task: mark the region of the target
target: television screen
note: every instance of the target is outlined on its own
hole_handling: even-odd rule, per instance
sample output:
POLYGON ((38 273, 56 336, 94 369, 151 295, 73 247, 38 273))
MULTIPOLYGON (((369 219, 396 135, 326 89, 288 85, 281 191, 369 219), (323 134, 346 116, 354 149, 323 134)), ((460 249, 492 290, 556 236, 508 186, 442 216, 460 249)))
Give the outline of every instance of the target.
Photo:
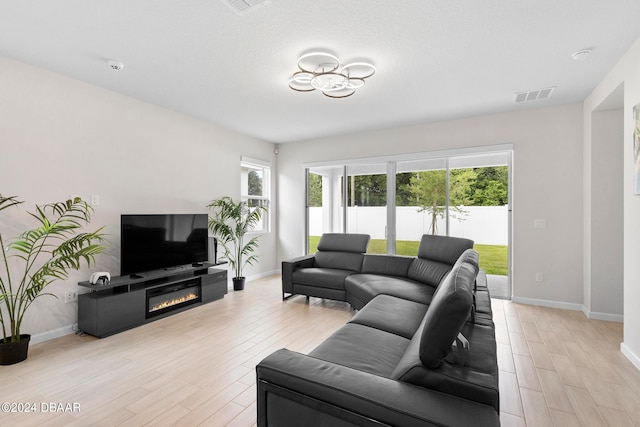
POLYGON ((182 265, 208 261, 208 230, 207 226, 208 214, 150 214, 146 215, 121 215, 121 276, 155 270, 166 269, 182 265))

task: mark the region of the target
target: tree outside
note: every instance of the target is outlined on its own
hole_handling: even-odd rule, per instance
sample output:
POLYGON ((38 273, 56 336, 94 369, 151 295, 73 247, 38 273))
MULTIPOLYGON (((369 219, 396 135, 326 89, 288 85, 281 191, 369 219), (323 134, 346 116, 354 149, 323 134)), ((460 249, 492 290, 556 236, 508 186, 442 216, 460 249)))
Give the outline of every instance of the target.
POLYGON ((308 175, 308 206, 313 207, 322 207, 322 194, 323 190, 322 183, 322 176, 318 174, 310 173, 308 175))
MULTIPOLYGON (((450 215, 457 219, 463 219, 465 214, 464 206, 497 206, 506 204, 507 198, 507 166, 494 167, 453 169, 449 171, 449 207, 450 215)), ((431 234, 437 234, 437 221, 446 215, 447 189, 446 170, 431 170, 425 171, 406 173, 410 175, 408 189, 412 200, 408 205, 419 205, 419 212, 426 212, 431 216, 430 225, 431 234)))
MULTIPOLYGON (((508 187, 507 178, 508 171, 506 166, 457 169, 450 170, 450 206, 499 206, 507 204, 507 191, 508 187)), ((396 206, 444 206, 446 202, 446 171, 442 170, 397 173, 396 177, 396 206)), ((348 206, 386 206, 386 174, 381 174, 349 176, 348 196, 348 206)), ((322 206, 322 176, 317 174, 309 173, 309 206, 322 206)), ((250 175, 249 181, 261 186, 261 179, 250 175)))
POLYGON ((263 191, 262 187, 263 183, 262 175, 261 171, 251 170, 248 173, 248 195, 257 196, 263 196, 263 191))

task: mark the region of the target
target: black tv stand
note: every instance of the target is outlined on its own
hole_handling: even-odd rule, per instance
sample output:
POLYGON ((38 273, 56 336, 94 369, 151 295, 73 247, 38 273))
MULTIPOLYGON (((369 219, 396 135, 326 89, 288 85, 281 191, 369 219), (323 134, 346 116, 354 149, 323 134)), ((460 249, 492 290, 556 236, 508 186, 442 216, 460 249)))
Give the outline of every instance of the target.
POLYGON ((203 263, 194 263, 190 265, 193 267, 202 267, 203 265, 203 263))
POLYGON ((92 284, 86 280, 77 284, 92 291, 78 295, 78 328, 82 331, 94 336, 102 338, 210 302, 223 298, 227 291, 227 269, 214 269, 217 264, 207 263, 194 263, 170 270, 160 270, 112 278, 106 285, 92 284))

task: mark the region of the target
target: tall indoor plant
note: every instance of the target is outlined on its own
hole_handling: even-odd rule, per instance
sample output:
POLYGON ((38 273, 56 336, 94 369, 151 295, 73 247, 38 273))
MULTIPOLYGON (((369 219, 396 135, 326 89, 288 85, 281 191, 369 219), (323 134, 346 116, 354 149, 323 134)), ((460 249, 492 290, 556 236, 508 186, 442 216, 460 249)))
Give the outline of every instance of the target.
MULTIPOLYGON (((0 342, 0 364, 13 364, 26 359, 30 335, 22 333, 21 328, 24 315, 37 297, 51 294, 43 293, 46 287, 55 281, 67 279, 71 270, 80 270, 83 259, 89 267, 95 260, 95 256, 105 250, 102 228, 92 232, 81 232, 81 228, 90 222, 91 206, 79 198, 37 206, 34 211, 28 213, 38 223, 35 227, 25 231, 17 237, 6 241, 0 229, 0 246, 2 254, 0 261, 4 264, 0 268, 0 324, 2 328, 2 338, 0 342)), ((15 196, 5 197, 0 194, 0 212, 23 203, 15 196)))
POLYGON ((259 235, 246 236, 248 232, 253 231, 267 210, 265 205, 251 206, 245 201, 236 202, 230 197, 226 196, 212 201, 206 206, 212 210, 208 223, 209 229, 217 238, 223 249, 224 255, 234 272, 233 282, 235 291, 244 289, 245 278, 243 274, 244 265, 252 265, 259 257, 253 253, 258 246, 259 235))

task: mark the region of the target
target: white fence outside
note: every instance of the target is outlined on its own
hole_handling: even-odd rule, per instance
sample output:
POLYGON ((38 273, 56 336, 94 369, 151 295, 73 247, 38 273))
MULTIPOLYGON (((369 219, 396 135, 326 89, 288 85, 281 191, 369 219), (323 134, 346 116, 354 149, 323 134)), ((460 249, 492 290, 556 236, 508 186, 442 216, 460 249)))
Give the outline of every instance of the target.
MULTIPOLYGON (((450 236, 469 238, 479 244, 502 245, 508 245, 508 206, 504 206, 477 206, 461 207, 465 214, 452 213, 457 218, 451 218, 450 225, 450 236)), ((371 235, 371 239, 385 239, 386 213, 387 207, 356 207, 348 207, 348 231, 355 233, 365 233, 371 235)), ((403 240, 418 241, 423 234, 431 233, 430 227, 431 217, 427 212, 418 212, 419 207, 396 207, 396 240, 403 240)), ((318 236, 331 230, 323 230, 323 207, 310 207, 309 212, 309 234, 318 236)), ((446 225, 444 219, 438 221, 435 234, 446 234, 446 225)))

